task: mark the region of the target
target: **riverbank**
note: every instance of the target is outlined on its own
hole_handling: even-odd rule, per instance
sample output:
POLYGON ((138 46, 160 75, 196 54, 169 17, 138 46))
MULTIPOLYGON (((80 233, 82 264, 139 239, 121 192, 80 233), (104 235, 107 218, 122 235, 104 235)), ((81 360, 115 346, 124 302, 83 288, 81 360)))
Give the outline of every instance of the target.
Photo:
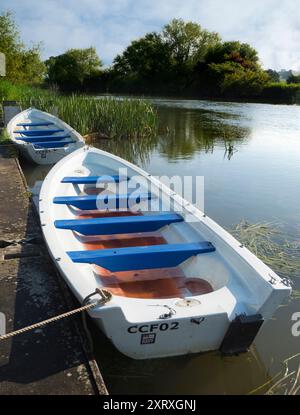
POLYGON ((123 96, 132 99, 153 99, 157 98, 159 99, 163 98, 181 100, 195 100, 219 102, 240 103, 281 104, 291 105, 300 104, 300 84, 292 84, 288 85, 283 83, 274 83, 265 87, 259 96, 247 96, 249 97, 229 96, 200 95, 190 91, 186 93, 179 94, 169 93, 161 93, 159 96, 157 93, 145 92, 114 92, 116 91, 101 93, 97 92, 89 93, 93 96, 106 97, 104 96, 117 97, 123 96))
MULTIPOLYGON (((6 146, 0 146, 0 279, 1 285, 0 296, 1 312, 6 316, 6 332, 10 332, 65 312, 78 306, 70 295, 68 290, 56 273, 43 241, 35 210, 17 159, 10 157, 6 146)), ((23 395, 27 394, 40 395, 104 395, 108 392, 92 353, 80 316, 66 319, 8 340, 1 341, 0 368, 0 395, 23 395)))
POLYGON ((111 138, 124 138, 126 139, 137 138, 141 139, 152 135, 156 132, 157 122, 156 112, 151 104, 141 99, 119 100, 106 98, 100 99, 81 94, 63 95, 49 89, 44 89, 21 84, 14 84, 6 80, 0 80, 0 103, 4 101, 17 101, 23 110, 33 107, 57 116, 71 126, 82 135, 97 134, 101 134, 111 138))

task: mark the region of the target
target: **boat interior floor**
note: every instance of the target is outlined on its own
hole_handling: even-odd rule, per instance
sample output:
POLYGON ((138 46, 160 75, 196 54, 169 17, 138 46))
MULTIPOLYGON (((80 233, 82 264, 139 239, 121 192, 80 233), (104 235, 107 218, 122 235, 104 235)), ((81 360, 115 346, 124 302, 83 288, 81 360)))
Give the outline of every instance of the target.
MULTIPOLYGON (((213 292, 212 286, 206 281, 199 278, 187 278, 184 274, 180 267, 167 268, 161 269, 148 269, 136 271, 132 271, 112 272, 99 266, 94 265, 94 269, 95 275, 99 278, 104 289, 108 290, 115 295, 132 298, 149 299, 184 298, 191 296, 207 294, 213 292)), ((132 234, 88 236, 77 235, 85 250, 94 250, 157 245, 166 244, 169 242, 157 231, 144 233, 132 234)), ((83 213, 77 216, 78 219, 98 218, 124 216, 133 216, 140 215, 143 213, 126 211, 96 211, 83 213)))

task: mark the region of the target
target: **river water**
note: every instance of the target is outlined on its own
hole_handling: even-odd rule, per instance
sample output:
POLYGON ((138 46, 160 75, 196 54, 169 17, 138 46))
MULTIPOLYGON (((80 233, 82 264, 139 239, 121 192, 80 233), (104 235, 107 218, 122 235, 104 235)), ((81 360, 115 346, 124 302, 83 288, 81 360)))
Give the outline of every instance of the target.
MULTIPOLYGON (((130 144, 125 140, 102 141, 98 146, 140 165, 153 175, 205 176, 205 212, 222 226, 228 229, 244 220, 251 223, 268 222, 279 224, 284 232, 300 241, 300 106, 214 102, 210 101, 158 99, 150 99, 156 106, 159 117, 159 131, 157 136, 143 140, 136 140, 130 144)), ((269 381, 281 370, 283 360, 300 352, 300 337, 293 337, 291 331, 293 313, 300 312, 300 300, 295 299, 279 309, 273 319, 264 325, 250 353, 235 357, 221 357, 218 352, 147 361, 134 361, 122 355, 92 326, 95 352, 110 393, 138 393, 155 394, 164 393, 181 394, 247 394, 269 381)), ((38 182, 43 180, 49 169, 45 167, 35 167, 24 165, 24 172, 30 188, 34 190, 38 182)), ((300 268, 299 278, 295 278, 295 289, 300 289, 300 268)), ((265 393, 266 387, 254 393, 265 393)), ((299 359, 291 364, 299 365, 299 359)))

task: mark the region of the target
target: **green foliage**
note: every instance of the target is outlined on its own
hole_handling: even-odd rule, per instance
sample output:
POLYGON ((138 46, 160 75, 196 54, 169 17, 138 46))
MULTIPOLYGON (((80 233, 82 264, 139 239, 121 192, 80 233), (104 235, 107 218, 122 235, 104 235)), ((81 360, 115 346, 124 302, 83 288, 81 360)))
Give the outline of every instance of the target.
POLYGON ((239 98, 258 98, 266 86, 272 81, 278 81, 279 75, 274 71, 264 71, 259 62, 257 51, 248 44, 236 41, 222 42, 220 36, 216 33, 205 30, 197 23, 185 22, 181 19, 174 19, 165 26, 161 33, 150 33, 137 41, 133 41, 123 54, 116 57, 113 68, 108 75, 108 87, 113 91, 119 92, 158 93, 186 94, 191 96, 239 98))
POLYGON ((66 122, 83 135, 101 132, 111 138, 134 138, 145 137, 154 133, 156 126, 156 113, 150 104, 141 100, 119 100, 108 98, 96 99, 81 95, 73 95, 69 96, 54 95, 50 101, 48 97, 42 96, 35 96, 31 97, 27 96, 22 97, 20 101, 23 109, 33 106, 47 112, 52 113, 66 122))
POLYGON ((7 79, 17 82, 36 83, 40 83, 43 79, 45 72, 45 66, 42 62, 40 56, 40 46, 37 45, 27 49, 21 41, 17 27, 14 21, 12 13, 8 12, 0 14, 0 52, 4 53, 6 57, 6 74, 7 79))
POLYGON ((154 33, 149 33, 143 38, 132 42, 130 46, 126 49, 122 55, 119 55, 115 58, 113 70, 115 79, 116 82, 120 79, 125 80, 129 83, 136 84, 138 83, 143 84, 143 89, 154 88, 166 80, 169 73, 171 58, 169 49, 158 34, 154 33))
POLYGON ((288 77, 287 82, 289 84, 299 84, 300 82, 300 75, 296 75, 292 74, 288 77))
POLYGON ((222 91, 225 96, 244 98, 251 97, 256 97, 260 95, 269 78, 267 74, 263 71, 244 70, 240 70, 235 72, 225 74, 222 84, 222 91))
POLYGON ((269 77, 269 80, 272 82, 280 82, 280 75, 277 71, 270 69, 269 69, 265 71, 269 77))
POLYGON ((10 138, 6 130, 4 128, 0 134, 0 145, 10 144, 11 143, 10 138))
POLYGON ((235 41, 221 43, 209 48, 203 64, 195 67, 195 80, 194 87, 198 90, 200 95, 215 97, 238 98, 251 98, 259 96, 265 85, 270 82, 270 78, 266 71, 263 71, 259 63, 257 52, 249 45, 235 41))
POLYGON ((129 92, 158 92, 171 91, 182 92, 191 81, 193 74, 193 68, 196 63, 204 59, 208 49, 220 42, 220 38, 218 34, 213 32, 209 32, 196 23, 190 22, 185 22, 180 19, 175 19, 166 25, 161 33, 150 33, 137 41, 133 41, 129 47, 120 55, 115 58, 113 68, 111 72, 110 87, 119 91, 123 88, 129 92))
POLYGON ((163 30, 162 37, 169 49, 175 65, 180 67, 189 66, 191 67, 199 61, 203 60, 209 48, 219 44, 221 41, 219 34, 202 29, 202 28, 199 24, 191 22, 185 22, 181 19, 173 19, 170 23, 165 26, 163 30))
POLYGON ((260 96, 261 100, 270 101, 286 103, 300 103, 300 84, 288 84, 284 82, 278 83, 268 83, 263 89, 260 96))
POLYGON ((95 48, 92 47, 84 49, 70 49, 63 54, 55 57, 51 57, 45 62, 47 69, 47 79, 50 84, 57 84, 60 88, 65 89, 78 90, 82 88, 85 81, 100 74, 100 70, 102 63, 98 56, 95 48))
POLYGON ((245 43, 241 43, 237 41, 233 41, 229 42, 219 43, 217 45, 210 48, 209 49, 206 55, 205 60, 207 64, 214 63, 218 64, 228 62, 232 62, 236 63, 240 65, 245 69, 250 69, 254 70, 259 69, 258 56, 257 51, 249 45, 245 43))
POLYGON ((10 82, 9 80, 0 78, 0 104, 4 100, 8 100, 17 101, 21 98, 27 95, 32 97, 37 95, 46 97, 50 100, 53 95, 53 93, 49 90, 31 86, 26 84, 14 83, 10 82))
MULTIPOLYGON (((247 98, 287 102, 299 102, 299 94, 300 75, 295 75, 287 71, 276 72, 270 69, 265 72, 261 67, 256 49, 247 44, 236 41, 222 42, 219 34, 205 30, 199 24, 178 19, 174 19, 159 32, 148 33, 140 39, 133 41, 122 54, 115 58, 112 68, 104 70, 94 47, 83 49, 71 49, 58 56, 49 58, 45 63, 41 62, 39 45, 26 49, 21 41, 18 29, 10 12, 0 14, 0 51, 6 55, 7 69, 7 79, 15 83, 0 81, 0 99, 16 100, 27 95, 30 99, 38 95, 39 99, 51 101, 57 96, 50 91, 31 89, 21 84, 39 84, 44 78, 45 72, 48 85, 54 86, 66 91, 73 91, 143 93, 154 93, 216 98, 247 98), (279 82, 282 75, 289 76, 286 83, 279 82)), ((79 104, 86 108, 86 98, 83 104, 79 104)), ((70 105, 65 101, 66 108, 70 105)), ((73 101, 71 107, 76 107, 73 101)))

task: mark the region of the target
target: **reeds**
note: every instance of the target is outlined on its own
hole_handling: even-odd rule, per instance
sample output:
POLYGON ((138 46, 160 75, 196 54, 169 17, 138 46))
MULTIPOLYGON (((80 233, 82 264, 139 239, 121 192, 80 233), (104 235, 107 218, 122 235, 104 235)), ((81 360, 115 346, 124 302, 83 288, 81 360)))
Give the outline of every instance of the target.
MULTIPOLYGON (((288 277, 293 282, 296 278, 300 276, 300 235, 291 236, 282 232, 279 224, 267 223, 250 224, 247 222, 243 221, 234 228, 232 232, 242 243, 282 277, 288 277)), ((249 393, 254 394, 264 390, 266 395, 296 395, 300 394, 300 353, 283 360, 283 369, 268 381, 249 393)), ((300 297, 300 290, 293 289, 291 301, 299 301, 300 297)))
POLYGON ((156 128, 156 114, 151 105, 141 100, 118 100, 111 98, 104 98, 98 99, 77 95, 73 95, 68 97, 56 95, 51 100, 42 96, 32 98, 24 97, 20 99, 22 108, 33 106, 47 112, 54 114, 66 122, 83 135, 94 133, 102 133, 111 138, 138 138, 150 135, 154 133, 156 128))
POLYGON ((300 236, 295 236, 287 235, 280 229, 280 225, 275 223, 264 223, 250 224, 245 221, 243 221, 235 227, 232 232, 245 246, 282 277, 286 277, 293 279, 300 276, 300 236))
POLYGON ((297 354, 286 359, 282 362, 283 367, 282 371, 278 372, 275 376, 267 382, 249 393, 249 395, 255 394, 264 389, 272 383, 274 384, 269 387, 265 393, 265 395, 296 395, 300 394, 300 353, 297 354), (291 368, 292 365, 294 365, 295 369, 291 368))
POLYGON ((84 95, 77 95, 65 96, 58 94, 54 91, 40 89, 22 85, 14 85, 7 82, 0 82, 0 100, 17 100, 20 104, 23 110, 30 107, 34 107, 52 114, 59 117, 83 135, 94 133, 101 133, 111 138, 139 138, 152 135, 156 132, 157 114, 150 103, 142 100, 104 98, 98 99, 84 95))

